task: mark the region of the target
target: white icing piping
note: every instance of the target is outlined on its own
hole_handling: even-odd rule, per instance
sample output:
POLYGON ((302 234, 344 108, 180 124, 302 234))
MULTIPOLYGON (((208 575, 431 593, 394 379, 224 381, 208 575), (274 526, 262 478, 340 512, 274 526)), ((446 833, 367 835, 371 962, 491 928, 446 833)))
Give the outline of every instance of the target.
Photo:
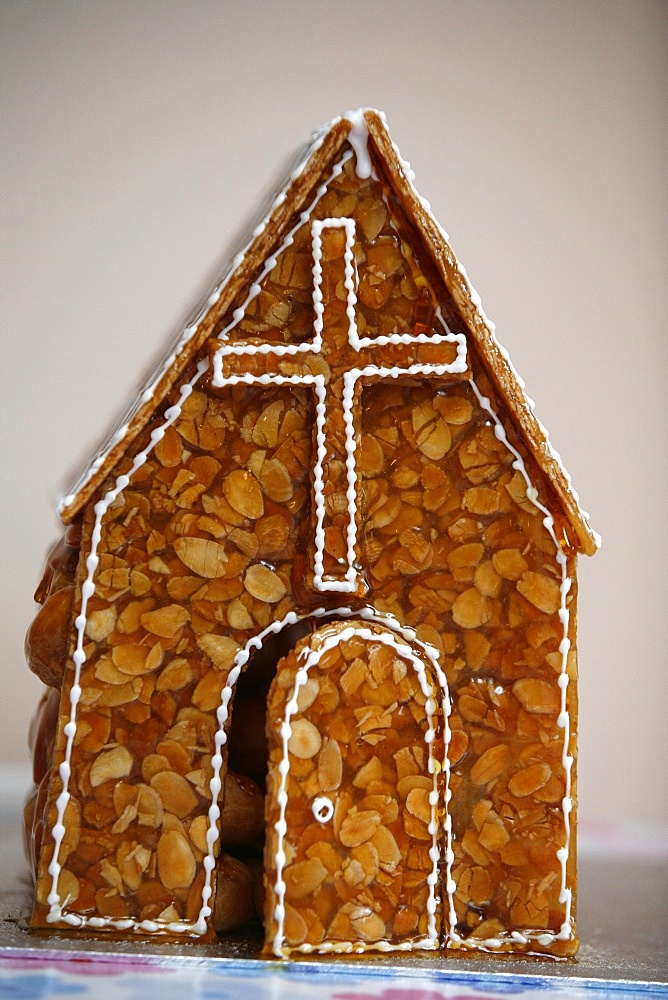
MULTIPOLYGON (((273 355, 278 358, 308 353, 320 354, 322 347, 324 305, 321 291, 322 273, 322 229, 332 227, 344 228, 346 232, 346 284, 349 302, 348 315, 354 317, 355 296, 353 266, 354 222, 349 219, 331 219, 317 220, 312 223, 313 271, 314 280, 313 297, 315 319, 313 340, 296 345, 266 344, 225 344, 214 353, 212 384, 218 387, 237 384, 308 384, 314 386, 316 394, 316 462, 314 470, 314 496, 316 515, 314 572, 314 584, 320 591, 337 589, 356 590, 357 576, 354 565, 356 551, 348 552, 348 574, 345 582, 323 581, 323 563, 325 539, 323 527, 325 515, 323 469, 327 454, 325 429, 326 413, 326 392, 324 376, 311 374, 287 376, 266 373, 260 376, 250 374, 226 376, 223 371, 224 357, 235 356, 273 355)), ((224 329, 226 334, 243 317, 245 309, 253 297, 250 293, 242 307, 234 313, 234 322, 224 329)), ((298 225, 288 234, 281 248, 272 259, 274 267, 279 252, 292 243, 298 225)), ((326 188, 324 184, 309 209, 310 213, 326 188)), ((299 226, 305 221, 303 213, 299 226)), ((271 270, 265 266, 263 274, 271 270)))
POLYGON ((347 217, 313 220, 311 228, 312 234, 312 251, 314 263, 312 271, 314 280, 313 291, 313 301, 315 317, 314 327, 315 335, 314 341, 318 343, 318 351, 322 343, 322 336, 324 321, 324 302, 322 294, 322 233, 324 229, 335 228, 344 228, 346 238, 344 254, 344 285, 346 289, 346 313, 348 320, 348 340, 354 346, 359 343, 356 319, 356 271, 354 257, 354 248, 356 231, 355 220, 347 217))
MULTIPOLYGON (((257 377, 251 374, 227 376, 223 373, 224 358, 231 356, 274 355, 277 359, 308 353, 321 354, 324 322, 324 305, 322 293, 322 231, 328 228, 344 228, 346 236, 344 259, 344 285, 346 289, 349 344, 356 352, 384 345, 457 343, 457 358, 447 365, 410 365, 406 368, 374 366, 352 369, 344 374, 343 414, 345 429, 348 522, 346 530, 346 567, 344 579, 324 578, 325 533, 324 528, 325 511, 323 469, 327 457, 326 436, 326 383, 322 376, 290 376, 291 384, 313 384, 316 389, 316 445, 317 457, 314 472, 314 502, 316 517, 314 548, 314 587, 321 592, 356 593, 362 586, 356 567, 357 527, 357 483, 354 408, 354 392, 357 381, 362 377, 396 378, 402 375, 441 375, 466 372, 466 336, 451 332, 438 306, 435 312, 436 317, 445 330, 445 334, 419 335, 393 333, 376 339, 359 337, 356 320, 356 274, 354 257, 355 223, 353 219, 343 217, 314 220, 312 224, 314 333, 314 340, 297 345, 267 344, 224 344, 214 354, 212 383, 217 387, 240 383, 282 384, 285 378, 270 372, 257 377)), ((239 323, 244 314, 245 305, 234 313, 235 322, 239 323)), ((274 267, 280 249, 271 261, 274 267)))
MULTIPOLYGON (((316 516, 314 567, 314 585, 320 592, 331 591, 354 593, 360 585, 355 565, 357 536, 356 523, 356 477, 354 473, 354 456, 352 460, 353 477, 351 481, 350 451, 346 437, 348 490, 346 494, 349 518, 346 535, 347 545, 347 565, 344 580, 324 579, 324 560, 325 538, 324 527, 325 509, 322 471, 327 454, 324 421, 318 430, 322 429, 322 438, 317 438, 318 455, 314 482, 316 516)), ((322 293, 322 229, 337 226, 344 228, 346 237, 344 256, 344 282, 347 298, 346 313, 348 320, 348 339, 357 338, 356 310, 356 273, 354 259, 355 223, 352 218, 315 220, 312 225, 312 238, 314 263, 313 270, 314 281, 313 292, 316 337, 322 338, 324 315, 324 303, 322 293)))
MULTIPOLYGON (((159 930, 165 926, 153 921, 136 922, 131 920, 112 921, 101 917, 88 918, 62 911, 68 900, 62 900, 58 891, 58 881, 61 870, 59 859, 62 842, 66 831, 64 822, 65 812, 70 799, 69 784, 71 773, 71 753, 77 729, 77 708, 82 692, 80 681, 82 667, 86 661, 85 642, 86 614, 88 602, 95 592, 94 578, 99 562, 97 551, 101 538, 102 521, 110 506, 127 487, 133 474, 142 466, 155 446, 164 436, 166 429, 178 419, 185 401, 208 367, 208 358, 199 363, 192 379, 181 387, 179 401, 165 411, 163 424, 152 431, 148 445, 137 454, 128 472, 116 478, 115 485, 94 505, 95 519, 91 537, 91 549, 86 561, 87 576, 82 586, 81 609, 75 621, 76 647, 73 655, 74 675, 70 695, 70 717, 63 730, 66 740, 64 758, 59 767, 62 790, 56 802, 57 818, 51 832, 54 842, 54 852, 48 870, 52 878, 52 887, 47 899, 50 908, 45 919, 50 923, 61 921, 72 926, 102 927, 111 924, 121 930, 133 927, 148 931, 159 930)), ((183 923, 183 929, 189 929, 189 925, 183 923)))
MULTIPOLYGON (((572 891, 567 884, 567 869, 571 839, 570 816, 573 806, 571 797, 573 757, 569 752, 570 736, 570 719, 567 706, 567 692, 569 683, 568 658, 571 646, 569 635, 570 614, 567 607, 567 597, 573 583, 568 575, 567 558, 556 535, 554 518, 550 512, 538 499, 538 491, 532 484, 522 457, 515 447, 508 441, 505 429, 499 417, 493 409, 490 400, 480 392, 475 380, 471 378, 470 383, 481 407, 492 417, 496 437, 514 457, 512 467, 525 479, 527 499, 544 515, 542 521, 555 546, 555 557, 561 574, 559 619, 563 628, 559 649, 561 665, 558 683, 560 690, 560 710, 557 721, 558 727, 564 730, 562 749, 562 762, 565 778, 565 792, 562 801, 562 809, 564 828, 564 845, 555 852, 561 868, 561 884, 559 901, 564 907, 564 919, 558 933, 547 932, 538 934, 529 932, 522 934, 516 931, 511 932, 511 937, 522 944, 534 939, 542 946, 550 945, 556 940, 571 940, 574 934, 571 921, 572 901, 572 891)), ((502 946, 502 939, 475 940, 460 938, 453 924, 451 931, 452 939, 460 946, 466 948, 485 948, 496 949, 502 946)))
MULTIPOLYGON (((315 953, 326 954, 359 954, 371 952, 385 953, 400 952, 410 952, 420 950, 436 950, 440 947, 437 939, 426 937, 418 940, 392 943, 385 941, 378 941, 369 943, 351 942, 333 942, 323 941, 316 945, 304 944, 292 949, 292 951, 307 954, 315 953)), ((371 995, 363 994, 364 998, 371 995)))
MULTIPOLYGON (((428 918, 428 939, 434 949, 438 943, 436 921, 439 848, 437 840, 438 827, 437 810, 439 799, 437 783, 438 770, 433 757, 433 743, 436 733, 434 722, 435 703, 431 687, 427 679, 424 664, 408 645, 403 645, 392 635, 374 632, 369 629, 350 626, 340 632, 327 637, 318 648, 310 650, 303 665, 297 671, 292 695, 286 704, 285 715, 280 731, 283 750, 282 760, 279 766, 280 782, 277 798, 279 818, 274 826, 279 840, 275 857, 276 877, 274 889, 277 901, 274 912, 277 928, 273 943, 273 952, 278 956, 288 956, 293 949, 285 946, 285 934, 284 929, 286 884, 282 876, 287 861, 284 849, 284 839, 287 832, 286 811, 288 802, 287 781, 290 767, 289 754, 289 741, 292 734, 291 717, 299 712, 298 697, 300 688, 307 682, 309 669, 318 663, 326 653, 354 636, 391 646, 405 660, 409 660, 415 669, 425 700, 425 711, 428 721, 428 728, 424 736, 428 751, 428 770, 432 777, 432 790, 429 796, 431 818, 427 828, 432 837, 432 847, 429 853, 433 868, 427 878, 429 892, 427 904, 428 918)), ((368 945, 361 942, 353 943, 338 943, 341 950, 368 951, 368 945)))
POLYGON ((368 130, 364 116, 364 108, 360 108, 354 111, 348 112, 342 117, 352 123, 352 127, 346 138, 355 152, 356 160, 356 174, 361 179, 371 178, 373 170, 368 148, 368 130))

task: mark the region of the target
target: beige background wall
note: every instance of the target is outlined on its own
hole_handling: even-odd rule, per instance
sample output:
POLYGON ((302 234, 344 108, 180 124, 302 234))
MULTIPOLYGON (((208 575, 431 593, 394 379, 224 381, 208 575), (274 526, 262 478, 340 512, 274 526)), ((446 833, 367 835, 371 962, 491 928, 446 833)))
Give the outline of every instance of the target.
POLYGON ((432 203, 552 434, 605 546, 596 559, 581 561, 581 809, 589 820, 609 814, 668 821, 666 677, 666 487, 665 60, 668 7, 651 2, 436 2, 239 2, 6 0, 2 5, 3 182, 2 405, 2 624, 0 759, 4 773, 26 766, 25 732, 40 686, 23 664, 22 643, 45 550, 58 530, 52 502, 61 480, 103 431, 193 299, 224 249, 290 153, 321 122, 364 103, 385 109, 395 139, 416 170, 418 188, 432 203))

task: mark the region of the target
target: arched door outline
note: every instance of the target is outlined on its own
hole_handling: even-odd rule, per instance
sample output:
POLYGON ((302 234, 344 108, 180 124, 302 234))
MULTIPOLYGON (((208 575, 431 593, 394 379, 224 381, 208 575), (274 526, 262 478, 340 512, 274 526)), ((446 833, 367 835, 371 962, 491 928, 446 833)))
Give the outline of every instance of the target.
MULTIPOLYGON (((428 929, 426 938, 411 942, 411 946, 418 949, 436 949, 440 943, 436 919, 438 901, 436 892, 439 879, 438 868, 440 857, 438 811, 440 796, 438 786, 439 767, 433 753, 437 722, 436 690, 427 675, 425 664, 412 647, 388 631, 373 630, 353 619, 343 631, 327 637, 317 646, 311 647, 303 663, 296 672, 294 685, 285 706, 285 711, 280 729, 282 756, 279 767, 280 783, 276 796, 280 817, 274 826, 279 840, 275 859, 276 871, 274 890, 276 901, 274 913, 277 929, 273 939, 273 953, 278 956, 286 955, 284 925, 286 889, 283 873, 286 863, 284 840, 287 832, 286 813, 288 802, 288 778, 290 770, 289 740, 292 734, 291 720, 299 711, 299 692, 308 679, 309 670, 320 663, 325 654, 352 637, 369 642, 377 642, 390 647, 402 658, 412 664, 425 699, 425 711, 428 727, 423 737, 427 753, 427 771, 433 783, 429 794, 430 820, 427 829, 432 838, 429 853, 432 868, 427 878, 429 889, 427 904, 428 929)), ((322 946, 302 945, 290 950, 307 951, 336 951, 403 950, 407 944, 403 942, 392 944, 383 941, 368 946, 357 942, 329 942, 322 946)), ((318 820, 327 823, 333 813, 333 809, 318 820)), ((313 805, 324 805, 327 800, 316 799, 313 805)))
POLYGON ((452 829, 449 805, 451 798, 449 748, 451 737, 449 718, 452 710, 448 682, 439 661, 438 651, 432 645, 420 641, 414 629, 403 625, 389 614, 367 607, 355 609, 344 606, 336 608, 318 608, 302 614, 291 611, 252 637, 236 654, 225 684, 221 691, 221 699, 216 714, 218 726, 214 739, 214 753, 212 757, 211 800, 208 812, 209 825, 206 836, 208 851, 203 860, 205 879, 202 891, 202 905, 193 929, 197 933, 204 934, 212 911, 211 901, 216 863, 215 845, 219 835, 218 827, 221 811, 219 800, 222 789, 223 750, 228 740, 227 726, 230 716, 230 705, 238 679, 254 651, 261 648, 266 638, 300 622, 311 619, 323 620, 339 618, 348 619, 353 618, 383 626, 401 636, 404 644, 417 646, 429 662, 441 690, 441 703, 443 723, 444 752, 441 766, 444 776, 444 829, 440 832, 446 842, 442 855, 445 865, 444 929, 445 937, 456 937, 456 915, 454 903, 456 884, 452 874, 454 858, 452 829))

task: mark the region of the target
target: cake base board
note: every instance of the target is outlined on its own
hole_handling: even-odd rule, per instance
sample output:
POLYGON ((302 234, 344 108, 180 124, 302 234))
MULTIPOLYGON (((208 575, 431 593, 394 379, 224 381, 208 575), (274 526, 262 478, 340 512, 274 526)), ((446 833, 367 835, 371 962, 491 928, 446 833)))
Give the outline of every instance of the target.
MULTIPOLYGON (((458 984, 457 995, 464 986, 472 997, 499 993, 521 996, 539 989, 577 996, 596 988, 620 996, 664 992, 668 983, 668 905, 661 892, 665 882, 666 865, 659 858, 622 862, 618 858, 583 856, 580 866, 579 923, 582 944, 577 960, 564 962, 508 956, 499 957, 452 953, 430 956, 423 954, 305 957, 287 963, 258 957, 262 937, 259 927, 224 937, 215 946, 133 939, 120 941, 102 937, 33 932, 27 927, 33 889, 13 831, 3 829, 0 883, 0 975, 20 977, 25 970, 37 973, 47 967, 63 975, 96 976, 96 997, 106 976, 113 976, 115 995, 122 996, 122 977, 130 972, 136 989, 138 973, 167 973, 178 978, 185 974, 191 990, 204 974, 229 989, 235 984, 250 996, 297 999, 301 996, 358 997, 362 1000, 409 995, 417 986, 429 1000, 456 995, 450 989, 458 984), (364 993, 346 993, 352 985, 364 987, 364 993), (383 987, 382 980, 390 977, 390 984, 383 987)), ((199 991, 180 995, 202 996, 199 991)))

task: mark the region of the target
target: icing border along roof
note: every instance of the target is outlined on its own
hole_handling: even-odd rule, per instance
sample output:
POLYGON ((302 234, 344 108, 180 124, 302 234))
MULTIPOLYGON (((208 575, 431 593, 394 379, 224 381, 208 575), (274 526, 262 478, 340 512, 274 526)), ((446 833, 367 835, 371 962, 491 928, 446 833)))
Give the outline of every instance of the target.
POLYGON ((219 281, 146 381, 133 403, 71 488, 58 503, 57 512, 66 524, 76 516, 120 459, 210 335, 256 266, 269 255, 276 238, 296 211, 301 210, 309 194, 347 140, 356 154, 359 176, 368 176, 371 170, 370 144, 384 163, 390 179, 442 279, 460 311, 473 338, 480 361, 519 429, 527 447, 557 496, 582 551, 591 556, 600 545, 600 538, 591 527, 569 476, 543 425, 536 418, 533 404, 504 347, 497 340, 494 326, 484 313, 480 298, 451 248, 447 235, 431 213, 429 203, 416 192, 412 168, 403 158, 390 136, 383 113, 370 109, 360 109, 341 116, 315 132, 306 148, 302 150, 262 220, 253 228, 242 250, 231 257, 219 281))

